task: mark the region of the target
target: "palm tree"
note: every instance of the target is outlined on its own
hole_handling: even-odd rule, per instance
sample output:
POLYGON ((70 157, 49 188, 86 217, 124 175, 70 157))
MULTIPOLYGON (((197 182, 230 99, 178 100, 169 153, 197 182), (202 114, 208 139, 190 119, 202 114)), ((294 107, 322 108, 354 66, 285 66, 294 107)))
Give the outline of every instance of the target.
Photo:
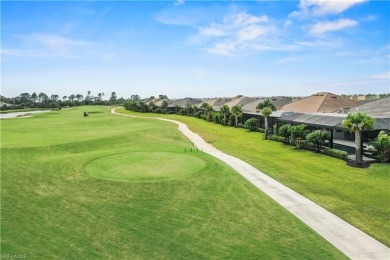
POLYGON ((301 142, 301 140, 304 140, 307 136, 309 134, 309 130, 306 129, 307 125, 303 124, 299 124, 301 125, 296 125, 292 126, 289 128, 290 136, 290 142, 291 144, 295 144, 297 148, 300 148, 301 142))
POLYGON ((203 107, 206 118, 207 121, 211 121, 211 112, 214 111, 212 107, 213 106, 211 106, 207 103, 203 103, 201 106, 202 109, 203 107))
POLYGON ((235 127, 238 127, 238 117, 241 117, 242 113, 242 111, 241 106, 236 105, 232 107, 231 111, 232 113, 235 117, 235 127))
POLYGON ((355 132, 355 138, 356 158, 356 163, 360 163, 362 158, 361 150, 362 134, 363 131, 372 130, 374 127, 374 123, 375 119, 368 115, 362 112, 359 111, 355 113, 348 113, 347 117, 346 118, 343 122, 343 126, 349 128, 351 132, 355 132))
POLYGON ((193 113, 193 108, 191 104, 187 104, 186 107, 186 108, 188 115, 192 115, 193 113))
POLYGON ((220 109, 220 112, 223 113, 224 117, 224 125, 228 124, 227 123, 226 119, 227 115, 228 114, 230 113, 230 109, 228 105, 224 104, 226 105, 222 105, 220 109))
POLYGON ((163 100, 161 106, 162 109, 166 109, 168 107, 168 103, 167 100, 163 100))
POLYGON ((276 111, 276 108, 273 102, 269 99, 265 99, 257 105, 256 109, 264 116, 265 124, 265 132, 264 139, 267 139, 268 131, 268 116, 274 111, 276 111))

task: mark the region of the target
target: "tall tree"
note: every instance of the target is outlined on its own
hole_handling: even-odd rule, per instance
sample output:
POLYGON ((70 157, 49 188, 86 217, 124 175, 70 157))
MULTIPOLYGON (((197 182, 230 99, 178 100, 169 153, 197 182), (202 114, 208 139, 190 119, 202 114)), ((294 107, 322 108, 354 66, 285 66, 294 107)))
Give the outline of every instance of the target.
POLYGON ((267 139, 268 133, 268 116, 274 111, 276 111, 276 107, 273 102, 269 99, 265 99, 256 106, 256 109, 264 116, 265 124, 265 132, 264 139, 267 139))
POLYGON ((38 94, 38 97, 39 103, 44 100, 48 99, 48 96, 44 93, 42 92, 38 94))
POLYGON ((236 105, 231 108, 231 113, 234 115, 235 119, 235 127, 238 127, 238 118, 242 116, 242 110, 241 106, 236 105))
POLYGON ((115 104, 117 99, 117 97, 116 92, 112 92, 111 95, 110 99, 109 99, 111 104, 115 104))
POLYGON ((77 100, 81 102, 83 99, 83 95, 81 94, 76 94, 76 96, 75 96, 77 100))
POLYGON ((372 130, 374 127, 374 123, 375 119, 365 113, 359 111, 355 113, 348 113, 347 117, 346 118, 343 122, 343 126, 350 129, 350 131, 355 133, 355 144, 356 154, 355 152, 356 158, 356 163, 360 163, 362 158, 361 148, 362 140, 362 133, 363 131, 372 130))
POLYGON ((34 102, 36 102, 38 98, 38 96, 35 91, 31 96, 31 100, 34 102))
POLYGON ((21 103, 25 103, 30 102, 31 98, 30 94, 28 93, 22 93, 22 95, 21 93, 19 97, 21 102, 21 103))
POLYGON ((227 121, 227 116, 230 112, 230 109, 228 105, 225 104, 221 106, 220 111, 224 116, 224 124, 226 127, 227 121))
POLYGON ((50 97, 51 101, 56 102, 58 99, 60 97, 56 94, 51 95, 51 99, 50 97))
POLYGON ((136 101, 137 101, 141 100, 140 96, 136 94, 137 95, 131 95, 130 99, 136 101))

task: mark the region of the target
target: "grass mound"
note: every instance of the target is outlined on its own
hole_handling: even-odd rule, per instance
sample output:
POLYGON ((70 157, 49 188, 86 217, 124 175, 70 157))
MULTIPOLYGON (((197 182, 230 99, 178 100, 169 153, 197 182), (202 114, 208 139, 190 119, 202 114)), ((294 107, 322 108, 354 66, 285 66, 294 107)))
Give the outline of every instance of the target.
POLYGON ((85 168, 88 173, 93 177, 105 180, 114 181, 149 182, 162 181, 180 179, 198 172, 203 169, 206 165, 205 161, 197 157, 191 155, 168 152, 134 152, 130 153, 125 153, 106 156, 96 159, 87 164, 85 168))

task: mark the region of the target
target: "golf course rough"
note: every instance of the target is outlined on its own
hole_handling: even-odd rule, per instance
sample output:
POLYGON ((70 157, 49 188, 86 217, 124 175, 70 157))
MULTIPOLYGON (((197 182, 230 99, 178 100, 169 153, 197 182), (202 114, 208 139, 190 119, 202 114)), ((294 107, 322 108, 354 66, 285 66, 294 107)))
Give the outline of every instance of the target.
POLYGON ((86 165, 85 169, 91 176, 100 179, 112 181, 148 182, 164 181, 184 178, 189 175, 195 174, 202 170, 207 165, 205 161, 189 154, 183 154, 171 152, 132 152, 128 153, 114 154, 95 159, 86 165))

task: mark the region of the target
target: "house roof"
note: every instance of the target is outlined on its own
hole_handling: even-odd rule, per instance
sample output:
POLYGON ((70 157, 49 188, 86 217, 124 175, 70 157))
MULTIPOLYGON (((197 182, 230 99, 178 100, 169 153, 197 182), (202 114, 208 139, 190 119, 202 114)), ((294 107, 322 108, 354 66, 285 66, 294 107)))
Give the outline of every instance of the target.
POLYGON ((157 106, 161 106, 163 101, 166 100, 168 102, 168 106, 172 104, 175 100, 161 99, 157 99, 152 102, 157 106))
POLYGON ((201 99, 192 98, 186 97, 188 98, 180 99, 179 99, 175 101, 168 105, 170 107, 176 107, 174 106, 184 107, 188 105, 188 104, 193 105, 197 105, 203 102, 201 99))
POLYGON ((236 105, 243 107, 244 106, 250 103, 255 102, 261 100, 261 98, 257 97, 250 97, 242 96, 238 96, 231 101, 225 104, 231 108, 236 105))
POLYGON ((349 108, 357 106, 359 102, 346 98, 327 92, 320 92, 292 103, 283 106, 280 110, 287 111, 306 113, 313 113, 317 112, 328 113, 334 112, 343 108, 349 108))
POLYGON ((370 115, 371 116, 389 116, 390 118, 390 97, 386 97, 381 99, 380 99, 363 104, 350 109, 349 112, 354 112, 361 111, 366 113, 370 115))
MULTIPOLYGON (((285 105, 291 102, 291 98, 286 97, 282 96, 275 96, 273 97, 268 98, 269 99, 273 102, 276 107, 277 111, 278 110, 285 105)), ((243 106, 242 109, 245 112, 257 112, 257 108, 256 110, 257 105, 265 99, 267 99, 264 97, 260 98, 258 98, 254 101, 243 106)))
POLYGON ((220 107, 225 104, 233 100, 231 99, 233 98, 225 98, 227 97, 222 98, 208 99, 202 100, 204 101, 197 106, 200 107, 203 103, 207 103, 208 105, 212 106, 214 110, 219 110, 220 107))

